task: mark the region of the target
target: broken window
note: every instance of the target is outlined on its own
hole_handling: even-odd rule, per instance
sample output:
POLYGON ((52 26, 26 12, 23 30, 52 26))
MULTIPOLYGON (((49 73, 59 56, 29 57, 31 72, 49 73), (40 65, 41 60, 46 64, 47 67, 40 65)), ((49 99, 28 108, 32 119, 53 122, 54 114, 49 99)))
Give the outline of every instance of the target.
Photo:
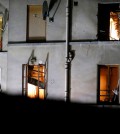
POLYGON ((42 11, 42 5, 28 5, 27 8, 27 41, 32 42, 45 41, 46 39, 46 20, 43 20, 42 11))
MULTIPOLYGON (((28 97, 33 98, 45 99, 47 98, 47 94, 48 72, 48 60, 49 54, 48 52, 47 57, 44 64, 43 65, 42 61, 38 61, 42 63, 39 63, 37 66, 32 60, 31 58, 29 62, 27 63, 29 64, 23 64, 22 67, 22 94, 28 97)), ((34 52, 33 50, 32 54, 33 56, 33 52, 34 52)))
MULTIPOLYGON (((115 89, 119 87, 119 65, 98 65, 98 98, 97 96, 98 103, 102 103, 106 104, 114 102, 114 91, 113 93, 114 89, 115 89)), ((118 99, 117 101, 117 105, 119 103, 118 99)), ((119 100, 119 95, 117 96, 118 98, 119 100)))
POLYGON ((25 96, 32 98, 36 98, 45 99, 47 96, 47 68, 45 64, 33 65, 23 64, 23 74, 22 78, 23 77, 22 81, 23 81, 22 87, 23 95, 27 95, 25 96))
POLYGON ((114 3, 116 4, 99 4, 98 7, 98 40, 104 41, 113 40, 120 40, 120 4, 118 3, 114 3))

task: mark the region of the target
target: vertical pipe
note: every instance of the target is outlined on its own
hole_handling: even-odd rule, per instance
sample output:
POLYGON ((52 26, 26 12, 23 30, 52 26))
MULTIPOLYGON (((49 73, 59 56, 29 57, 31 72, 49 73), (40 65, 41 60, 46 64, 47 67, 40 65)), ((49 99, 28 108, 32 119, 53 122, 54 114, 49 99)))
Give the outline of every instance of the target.
POLYGON ((68 81, 69 77, 68 79, 69 73, 69 65, 68 61, 69 55, 69 0, 67 0, 66 5, 66 42, 65 55, 66 62, 65 63, 65 101, 69 101, 70 98, 69 93, 69 86, 68 83, 69 85, 68 81))

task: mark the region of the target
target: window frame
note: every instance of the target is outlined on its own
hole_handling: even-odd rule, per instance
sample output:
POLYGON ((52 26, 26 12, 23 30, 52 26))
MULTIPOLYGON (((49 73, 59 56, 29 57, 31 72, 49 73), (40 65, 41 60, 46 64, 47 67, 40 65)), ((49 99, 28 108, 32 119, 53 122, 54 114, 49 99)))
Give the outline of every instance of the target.
POLYGON ((0 51, 2 51, 2 49, 3 45, 2 47, 3 42, 2 44, 3 38, 3 15, 0 14, 1 21, 0 24, 1 22, 0 26, 1 24, 0 29, 0 35, 1 33, 0 38, 0 51))
MULTIPOLYGON (((48 76, 47 78, 48 71, 46 66, 48 65, 44 64, 32 65, 26 64, 22 64, 22 95, 25 96, 29 97, 28 94, 28 83, 30 83, 31 84, 30 80, 31 81, 33 82, 32 85, 36 86, 38 88, 38 91, 40 91, 39 89, 45 89, 44 90, 44 99, 48 98, 47 97, 47 88, 48 76), (32 79, 31 79, 29 75, 30 69, 30 67, 33 67, 36 66, 38 67, 38 79, 42 76, 40 74, 40 73, 44 73, 44 75, 42 77, 44 77, 44 82, 41 82, 38 80, 32 79), (44 72, 42 72, 40 71, 40 67, 44 67, 44 72), (44 88, 42 88, 39 86, 43 83, 44 83, 44 88)), ((39 92, 38 92, 37 97, 33 97, 33 98, 37 98, 41 99, 39 95, 40 95, 39 92)))
MULTIPOLYGON (((30 6, 41 6, 42 7, 42 5, 36 5, 34 4, 34 5, 27 5, 27 22, 26 23, 27 23, 26 25, 28 25, 26 26, 26 42, 35 42, 36 44, 37 42, 45 42, 46 41, 46 20, 43 20, 43 18, 42 18, 42 10, 41 10, 41 20, 43 20, 45 22, 45 29, 44 28, 45 36, 44 37, 41 36, 41 37, 36 37, 36 39, 35 39, 35 36, 34 39, 33 39, 29 37, 29 12, 30 12, 30 6)), ((41 9, 42 9, 42 8, 41 9)), ((40 18, 39 19, 40 19, 40 18)))
MULTIPOLYGON (((97 34, 98 32, 97 36, 97 40, 102 41, 111 41, 113 40, 110 40, 109 34, 110 32, 110 21, 109 23, 110 19, 110 12, 120 11, 120 3, 118 2, 104 2, 102 3, 98 3, 98 16, 97 14, 98 20, 98 27, 97 32, 98 30, 97 34)), ((118 41, 119 40, 114 40, 114 41, 118 41)))
MULTIPOLYGON (((113 97, 114 93, 111 92, 112 91, 112 89, 114 90, 114 88, 115 88, 119 86, 120 87, 120 83, 119 82, 120 82, 120 65, 119 64, 118 65, 116 64, 116 65, 113 64, 113 65, 111 64, 111 65, 106 65, 106 64, 105 65, 97 65, 97 104, 119 104, 119 101, 120 99, 119 99, 119 93, 118 93, 118 102, 116 103, 116 102, 113 102, 111 101, 113 97), (111 74, 109 74, 109 73, 111 73, 111 72, 109 72, 109 70, 107 70, 108 72, 107 72, 108 73, 108 76, 107 76, 108 77, 106 82, 107 82, 107 87, 108 89, 105 89, 106 91, 108 91, 108 94, 110 96, 111 95, 111 97, 109 101, 100 101, 100 96, 102 96, 100 94, 101 89, 100 89, 100 70, 103 67, 109 68, 109 69, 113 67, 116 67, 118 69, 118 76, 115 77, 119 77, 117 78, 118 80, 116 81, 117 84, 116 84, 116 86, 114 86, 114 88, 110 89, 110 85, 112 84, 110 82, 112 81, 110 79, 111 76, 110 76, 111 74), (108 91, 108 90, 111 90, 111 91, 108 91), (118 81, 119 81, 119 82, 118 81)), ((113 85, 112 86, 113 87, 113 85)), ((106 95, 107 96, 107 95, 106 95)))

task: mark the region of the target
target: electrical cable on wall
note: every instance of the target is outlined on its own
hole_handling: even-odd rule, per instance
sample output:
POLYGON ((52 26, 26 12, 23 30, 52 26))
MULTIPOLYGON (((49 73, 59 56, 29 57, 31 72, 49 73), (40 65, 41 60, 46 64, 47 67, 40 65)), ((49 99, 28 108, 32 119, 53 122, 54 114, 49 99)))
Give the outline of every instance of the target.
POLYGON ((52 22, 54 21, 54 17, 60 5, 61 1, 62 0, 59 0, 58 4, 54 13, 52 17, 49 18, 49 21, 52 22))

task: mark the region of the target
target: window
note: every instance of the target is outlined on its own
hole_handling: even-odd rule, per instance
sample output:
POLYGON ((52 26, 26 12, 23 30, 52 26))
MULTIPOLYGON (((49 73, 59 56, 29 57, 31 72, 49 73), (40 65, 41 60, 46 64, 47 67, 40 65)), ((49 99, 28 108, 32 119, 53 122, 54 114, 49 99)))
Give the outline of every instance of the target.
MULTIPOLYGON (((98 95, 97 99, 98 103, 110 104, 111 103, 112 105, 114 94, 114 92, 113 92, 115 88, 119 86, 119 65, 98 65, 98 93, 97 91, 98 95)), ((117 104, 119 103, 117 100, 117 104)))
POLYGON ((23 90, 23 95, 27 95, 25 96, 32 98, 36 98, 45 99, 47 96, 47 68, 45 64, 33 65, 23 64, 23 76, 21 77, 23 77, 22 81, 23 79, 22 92, 23 90))
POLYGON ((114 3, 116 4, 98 4, 98 40, 104 41, 115 40, 120 40, 120 4, 118 3, 114 3))
POLYGON ((27 40, 28 42, 32 42, 45 41, 46 39, 46 22, 47 21, 43 20, 42 13, 42 6, 40 5, 28 5, 27 8, 27 40))
POLYGON ((0 16, 0 52, 2 49, 2 39, 3 27, 3 18, 4 17, 0 16))
POLYGON ((2 91, 1 86, 2 81, 1 78, 1 67, 0 70, 0 91, 2 91))

